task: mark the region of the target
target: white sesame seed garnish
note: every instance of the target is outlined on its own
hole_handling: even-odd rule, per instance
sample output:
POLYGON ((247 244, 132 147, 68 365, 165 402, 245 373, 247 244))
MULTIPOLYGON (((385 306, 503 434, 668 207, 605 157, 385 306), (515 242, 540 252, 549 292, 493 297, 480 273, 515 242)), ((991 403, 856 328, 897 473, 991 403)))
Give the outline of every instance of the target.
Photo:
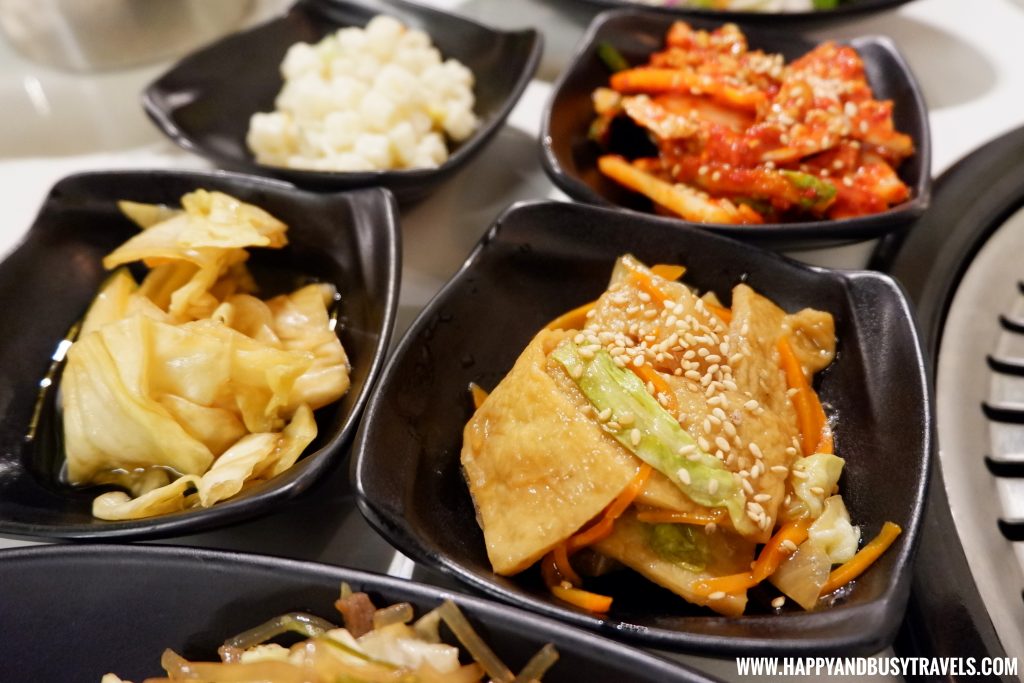
POLYGON ((814 486, 810 488, 810 492, 818 496, 823 496, 825 492, 823 488, 819 486, 814 486))
POLYGON ((724 599, 726 597, 726 593, 723 591, 715 591, 708 595, 708 599, 711 601, 716 601, 724 599))
POLYGON ((782 608, 785 604, 786 600, 785 596, 781 596, 774 598, 771 602, 772 607, 778 609, 782 608))
POLYGON ((637 446, 640 442, 641 438, 641 433, 639 429, 633 428, 630 432, 630 441, 633 446, 637 446))
POLYGON ((787 455, 794 456, 797 454, 797 449, 793 447, 788 447, 784 450, 787 455))
POLYGON ((610 418, 613 410, 609 407, 602 410, 597 413, 597 417, 599 421, 604 422, 608 421, 610 418))
POLYGON ((644 364, 644 358, 641 354, 635 357, 632 363, 634 367, 641 368, 644 364))
POLYGON ((808 475, 805 471, 799 470, 794 470, 791 475, 798 479, 807 479, 808 475))
POLYGON ((755 458, 759 459, 763 458, 763 454, 759 446, 753 442, 748 443, 748 449, 755 458))
POLYGON ((761 493, 754 496, 754 500, 759 503, 763 503, 771 500, 772 496, 766 493, 761 493))
POLYGON ((731 449, 731 445, 729 443, 725 438, 721 436, 717 436, 715 439, 715 445, 724 452, 728 453, 731 449))
POLYGON ((701 450, 706 452, 710 450, 710 445, 707 439, 702 436, 697 436, 697 442, 698 446, 701 450))
POLYGON ((688 486, 691 484, 691 479, 689 471, 684 468, 680 468, 677 472, 677 476, 679 480, 683 485, 688 486))
POLYGON ((784 476, 788 473, 788 467, 781 465, 776 465, 771 467, 771 471, 775 473, 780 474, 784 476))
POLYGON ((695 452, 697 447, 693 444, 686 444, 678 449, 677 454, 681 456, 685 456, 695 452))
POLYGON ((718 490, 719 484, 717 479, 712 478, 708 481, 707 488, 709 495, 715 495, 718 490))
POLYGON ((743 407, 748 410, 755 410, 759 405, 758 400, 752 399, 744 403, 743 407))
POLYGON ((621 413, 617 418, 619 423, 623 425, 629 425, 633 423, 635 419, 634 413, 626 411, 628 412, 621 413))

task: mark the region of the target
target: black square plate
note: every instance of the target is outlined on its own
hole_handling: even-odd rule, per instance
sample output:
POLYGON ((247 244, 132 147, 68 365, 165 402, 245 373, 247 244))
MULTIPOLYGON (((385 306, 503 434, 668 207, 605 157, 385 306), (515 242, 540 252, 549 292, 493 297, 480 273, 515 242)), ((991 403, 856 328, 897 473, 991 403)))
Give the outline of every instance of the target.
POLYGON ((475 629, 513 671, 518 671, 546 642, 555 645, 560 659, 544 678, 544 682, 714 683, 712 679, 683 666, 526 612, 430 586, 361 571, 269 557, 177 547, 90 545, 61 546, 0 550, 0 630, 14 655, 0 659, 0 681, 98 681, 109 671, 136 682, 160 674, 160 655, 167 647, 190 659, 219 662, 217 648, 228 638, 288 612, 305 611, 337 624, 341 620, 334 606, 342 581, 354 590, 367 592, 378 607, 409 601, 418 617, 448 599, 454 600, 475 629), (112 566, 116 568, 117 580, 111 580, 112 566), (86 619, 91 628, 81 628, 86 619))
POLYGON ((500 217, 461 269, 418 318, 391 358, 358 436, 352 474, 362 512, 399 550, 499 599, 603 633, 657 647, 732 654, 760 652, 870 654, 892 642, 909 596, 910 572, 933 440, 931 409, 924 363, 911 311, 900 287, 888 276, 870 272, 839 272, 804 266, 764 250, 699 230, 647 219, 631 213, 574 204, 547 202, 516 206, 500 217), (536 332, 557 315, 594 299, 605 289, 616 257, 628 252, 649 263, 678 263, 687 267, 686 283, 728 298, 732 287, 743 280, 790 312, 811 306, 834 314, 839 354, 820 378, 820 396, 838 418, 838 453, 847 461, 840 487, 852 518, 870 539, 888 519, 905 530, 894 546, 859 579, 847 598, 830 608, 808 613, 794 610, 772 615, 767 607, 748 606, 749 615, 730 619, 696 607, 629 572, 601 588, 616 598, 606 619, 572 608, 550 596, 535 569, 511 578, 492 573, 460 464, 463 428, 472 411, 466 388, 473 381, 490 390, 499 382, 536 332))
POLYGON ((229 169, 285 179, 301 187, 317 190, 336 190, 372 186, 386 186, 403 204, 423 197, 481 150, 504 121, 536 70, 543 45, 539 32, 531 29, 515 32, 498 31, 455 15, 403 0, 300 0, 283 16, 249 30, 231 35, 183 59, 149 86, 142 95, 145 110, 160 129, 178 144, 229 169), (388 13, 410 26, 427 32, 444 57, 455 57, 475 74, 475 109, 481 123, 472 136, 451 149, 449 159, 437 168, 364 172, 324 172, 275 167, 256 163, 245 142, 251 114, 273 110, 275 97, 283 85, 279 67, 288 48, 298 41, 315 42, 344 26, 364 26, 375 14, 388 13))
POLYGON ((150 171, 89 173, 67 177, 53 188, 23 242, 0 265, 0 299, 4 309, 5 332, 0 341, 0 535, 77 539, 150 538, 203 530, 272 511, 278 505, 304 491, 338 459, 355 430, 360 412, 380 371, 395 318, 400 272, 400 250, 396 208, 390 194, 378 188, 326 196, 304 192, 281 182, 224 173, 150 171), (289 225, 289 247, 272 253, 254 252, 250 262, 257 280, 270 285, 283 275, 291 288, 295 277, 312 277, 335 285, 342 297, 338 333, 351 361, 351 388, 341 400, 316 412, 319 435, 298 463, 281 475, 214 506, 135 521, 113 522, 93 519, 90 505, 98 489, 73 490, 57 482, 64 455, 52 390, 39 402, 40 418, 35 439, 25 440, 52 355, 73 324, 82 317, 107 274, 101 264, 102 258, 138 230, 115 206, 118 199, 178 205, 183 194, 198 188, 222 191, 265 209, 289 225))
MULTIPOLYGON (((589 203, 624 207, 650 214, 651 202, 601 175, 596 166, 600 148, 587 137, 594 116, 590 93, 599 86, 607 86, 609 71, 597 54, 598 45, 606 42, 617 48, 631 65, 645 63, 652 52, 662 49, 667 30, 677 18, 666 14, 618 9, 597 16, 579 45, 574 59, 556 83, 543 115, 541 140, 543 166, 554 182, 574 199, 589 203)), ((911 189, 911 199, 880 214, 851 218, 743 226, 689 223, 717 233, 785 248, 816 247, 870 239, 910 223, 926 209, 930 193, 930 137, 927 111, 922 94, 908 66, 891 41, 883 37, 860 37, 848 42, 861 54, 869 82, 878 100, 893 99, 895 127, 913 138, 916 152, 897 169, 899 176, 911 189)), ((787 62, 811 50, 817 44, 794 33, 744 25, 750 47, 784 55, 787 62)), ((691 19, 692 26, 709 30, 721 25, 721 21, 691 19)), ((679 218, 658 218, 663 222, 676 225, 688 223, 679 218)))

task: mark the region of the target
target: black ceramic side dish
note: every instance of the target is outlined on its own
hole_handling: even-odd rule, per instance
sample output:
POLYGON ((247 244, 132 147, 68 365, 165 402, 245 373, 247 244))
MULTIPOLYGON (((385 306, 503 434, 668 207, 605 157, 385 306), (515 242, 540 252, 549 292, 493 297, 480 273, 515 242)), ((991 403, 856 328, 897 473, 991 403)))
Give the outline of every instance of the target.
POLYGON ((422 584, 348 569, 255 555, 172 547, 95 545, 91 546, 53 546, 2 551, 0 566, 0 627, 8 655, 0 659, 0 680, 45 683, 72 680, 97 682, 108 671, 135 682, 161 673, 160 654, 169 647, 187 658, 218 661, 217 648, 228 638, 286 612, 307 611, 337 624, 341 620, 333 606, 343 581, 355 591, 366 591, 379 607, 404 601, 412 604, 418 617, 449 598, 457 604, 481 636, 515 672, 547 642, 555 645, 560 659, 544 678, 545 683, 567 683, 571 681, 658 683, 711 683, 715 680, 686 667, 522 611, 422 584))
POLYGON ((394 353, 360 430, 351 471, 362 512, 402 553, 443 570, 496 598, 620 638, 658 647, 718 653, 874 653, 892 641, 905 608, 932 444, 932 416, 923 358, 908 303, 891 277, 871 272, 841 272, 803 266, 766 251, 696 229, 646 219, 635 214, 575 204, 546 202, 518 205, 501 216, 456 275, 422 313, 394 353), (594 299, 605 289, 616 256, 629 252, 650 263, 678 263, 687 267, 685 282, 728 299, 732 287, 743 280, 790 312, 811 306, 831 312, 837 321, 838 357, 820 378, 820 396, 837 418, 838 453, 847 460, 840 487, 853 519, 870 539, 888 519, 904 528, 896 544, 858 580, 849 597, 830 608, 807 613, 794 610, 772 615, 766 605, 749 607, 747 616, 728 619, 696 607, 629 572, 594 588, 615 598, 606 619, 560 603, 547 592, 535 568, 513 578, 493 574, 460 466, 462 430, 473 410, 466 389, 471 380, 490 390, 498 383, 536 332, 557 315, 594 299))
POLYGON ((541 35, 534 29, 511 32, 498 31, 459 16, 403 0, 299 0, 285 15, 250 30, 231 35, 183 59, 144 90, 143 107, 158 127, 176 143, 229 169, 285 179, 301 187, 318 190, 335 190, 371 186, 386 186, 402 203, 420 199, 474 156, 498 130, 536 71, 542 48, 541 35), (383 13, 395 16, 405 24, 426 31, 445 58, 457 58, 475 74, 476 113, 481 124, 470 138, 451 148, 448 161, 434 169, 339 173, 280 168, 256 163, 244 142, 252 113, 274 110, 274 101, 283 84, 279 69, 288 48, 297 41, 315 42, 344 26, 364 26, 373 16, 383 13))
POLYGON ((910 0, 840 0, 835 8, 829 9, 789 12, 771 12, 720 10, 685 6, 685 2, 674 3, 667 1, 662 5, 648 4, 640 0, 582 0, 593 5, 607 8, 642 7, 683 17, 703 18, 763 25, 778 25, 806 27, 829 25, 861 18, 867 15, 893 9, 910 0))
POLYGON ((0 265, 0 299, 3 303, 7 333, 0 340, 0 535, 73 539, 150 538, 212 528, 264 513, 307 489, 342 455, 379 373, 394 323, 400 274, 400 239, 394 200, 385 190, 372 189, 329 195, 307 193, 280 182, 220 172, 125 171, 79 174, 60 181, 51 191, 23 242, 0 265), (135 521, 107 522, 91 517, 91 501, 103 489, 74 490, 58 482, 63 453, 53 390, 44 393, 35 438, 26 439, 41 387, 59 343, 87 309, 107 273, 101 265, 102 258, 138 230, 115 206, 118 199, 178 205, 183 194, 198 188, 219 190, 266 209, 289 225, 287 248, 253 254, 249 264, 263 288, 293 288, 296 278, 333 282, 341 295, 338 332, 351 361, 351 388, 341 401, 317 411, 318 436, 298 463, 281 475, 214 506, 135 521))
MULTIPOLYGON (((596 17, 578 46, 576 55, 554 86, 543 115, 541 136, 542 160, 546 172, 559 187, 575 199, 592 204, 620 206, 650 214, 651 201, 624 188, 601 174, 596 166, 601 150, 587 135, 594 116, 591 94, 596 87, 607 86, 610 73, 598 55, 598 46, 605 42, 617 48, 630 64, 645 64, 650 54, 663 48, 665 32, 678 17, 636 10, 608 11, 596 17)), ((860 37, 848 42, 861 54, 869 81, 878 100, 893 100, 895 127, 913 138, 916 152, 897 169, 900 177, 911 189, 911 199, 880 214, 852 218, 744 226, 726 225, 701 225, 705 230, 789 249, 812 246, 819 247, 873 238, 909 223, 926 209, 930 193, 930 136, 926 105, 909 67, 892 42, 885 37, 860 37)), ((787 62, 811 50, 816 43, 792 33, 744 25, 750 47, 784 55, 787 62)), ((698 28, 713 29, 723 22, 707 19, 692 19, 689 23, 698 28)), ((658 218, 662 222, 678 226, 687 222, 677 218, 658 218)))

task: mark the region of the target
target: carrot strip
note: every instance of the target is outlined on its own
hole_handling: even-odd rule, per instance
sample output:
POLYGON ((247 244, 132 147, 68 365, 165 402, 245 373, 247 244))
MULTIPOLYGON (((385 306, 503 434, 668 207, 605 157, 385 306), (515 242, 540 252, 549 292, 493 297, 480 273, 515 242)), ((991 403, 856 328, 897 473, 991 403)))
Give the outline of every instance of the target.
POLYGON ((562 578, 572 584, 577 586, 582 584, 582 580, 571 566, 568 557, 567 543, 559 543, 552 551, 552 557, 554 564, 562 578))
POLYGON ((469 389, 475 409, 478 410, 489 395, 489 392, 488 392, 474 382, 470 382, 469 389))
POLYGON ((666 380, 650 365, 646 363, 639 367, 629 364, 628 368, 632 371, 646 384, 649 382, 653 384, 656 394, 663 394, 668 398, 667 402, 666 409, 674 415, 678 413, 678 403, 674 393, 669 386, 666 380))
POLYGON ((902 532, 901 528, 897 524, 886 521, 877 536, 860 550, 854 557, 831 572, 828 579, 821 589, 821 594, 827 594, 845 585, 859 576, 885 552, 902 532))
POLYGON ((690 588, 695 594, 705 597, 717 592, 738 593, 753 587, 774 573, 782 561, 789 553, 783 550, 783 545, 788 541, 797 546, 807 539, 810 520, 801 519, 785 524, 765 545, 750 571, 702 580, 694 583, 690 588))
POLYGON ((654 303, 662 307, 669 298, 653 281, 646 273, 636 271, 632 271, 629 276, 635 281, 637 287, 649 295, 654 303))
POLYGON ((709 523, 719 523, 725 518, 724 509, 716 509, 710 513, 696 512, 684 512, 661 509, 646 509, 637 511, 637 520, 649 524, 687 524, 703 526, 709 523))
POLYGON ((567 330, 574 329, 578 330, 583 328, 587 320, 586 315, 596 306, 596 301, 587 303, 560 315, 545 326, 545 329, 550 330, 562 329, 567 330))
POLYGON ((808 382, 787 338, 784 336, 779 338, 777 345, 781 364, 789 387, 796 390, 791 400, 796 411, 801 437, 801 444, 804 456, 814 454, 825 433, 826 417, 816 393, 808 382))
POLYGON ((610 609, 612 602, 612 597, 598 594, 576 588, 568 588, 559 584, 550 586, 551 592, 558 598, 563 601, 586 610, 597 613, 606 613, 610 609))
POLYGON ((670 281, 676 281, 684 275, 686 270, 684 266, 672 264, 656 264, 650 267, 651 272, 655 275, 670 281))
POLYGON ((714 304, 713 303, 705 302, 706 307, 723 322, 728 325, 732 319, 732 314, 731 310, 725 307, 714 304))
POLYGON ((643 463, 635 477, 607 508, 599 521, 585 530, 577 533, 565 541, 569 554, 606 538, 612 532, 614 523, 633 502, 642 490, 652 470, 649 464, 643 463))

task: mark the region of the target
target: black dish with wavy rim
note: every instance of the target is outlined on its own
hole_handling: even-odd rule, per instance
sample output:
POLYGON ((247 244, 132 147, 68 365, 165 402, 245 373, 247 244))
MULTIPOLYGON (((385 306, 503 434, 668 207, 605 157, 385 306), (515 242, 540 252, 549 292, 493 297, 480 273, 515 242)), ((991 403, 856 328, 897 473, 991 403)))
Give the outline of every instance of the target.
POLYGON ((351 469, 360 508, 371 524, 404 554, 442 570, 498 599, 610 635, 652 646, 723 654, 786 653, 872 654, 892 642, 905 607, 932 446, 932 416, 924 362, 909 305, 891 277, 871 272, 841 272, 803 266, 767 251, 692 228, 645 219, 635 214, 569 203, 541 202, 514 206, 498 219, 461 269, 417 319, 392 356, 360 430, 351 469), (726 296, 743 280, 791 312, 810 305, 834 313, 839 355, 819 380, 822 399, 838 417, 838 453, 847 460, 841 490, 854 522, 862 526, 865 539, 874 536, 886 519, 900 524, 904 534, 839 605, 811 613, 789 610, 775 615, 764 605, 739 618, 726 618, 693 606, 628 571, 594 588, 616 598, 606 619, 571 607, 552 598, 534 569, 510 578, 492 573, 460 464, 462 430, 472 411, 466 388, 471 381, 493 389, 536 332, 558 315, 595 298, 605 289, 615 258, 627 251, 646 261, 686 265, 688 284, 726 296))
MULTIPOLYGON (((580 43, 573 60, 555 84, 542 118, 541 149, 543 168, 558 187, 581 202, 607 206, 618 206, 652 215, 652 202, 603 176, 596 167, 601 150, 587 135, 594 116, 591 94, 594 89, 608 84, 609 71, 597 54, 598 46, 606 42, 616 47, 631 64, 645 63, 651 53, 662 48, 666 31, 676 19, 668 15, 637 10, 617 10, 604 13, 595 18, 580 43)), ((908 65, 889 38, 867 36, 848 41, 861 54, 868 79, 878 100, 893 99, 895 128, 911 136, 917 152, 900 166, 898 174, 911 190, 911 199, 880 214, 851 218, 743 226, 693 223, 674 218, 660 217, 655 220, 672 225, 699 225, 706 230, 782 249, 817 248, 874 238, 910 223, 926 209, 930 195, 930 135, 926 104, 908 65)), ((788 61, 811 50, 816 43, 795 34, 755 26, 743 26, 751 47, 784 55, 788 61)), ((712 29, 722 24, 721 20, 694 19, 689 23, 698 28, 712 29)))
POLYGON ((186 57, 146 88, 142 106, 157 126, 176 143, 229 169, 283 179, 305 188, 326 191, 373 186, 388 187, 402 204, 420 199, 480 151, 501 126, 535 72, 542 52, 542 40, 536 29, 508 32, 495 30, 459 16, 404 0, 300 0, 283 16, 249 30, 231 35, 186 57), (274 110, 274 101, 283 84, 279 69, 288 47, 299 41, 315 42, 344 26, 362 26, 379 13, 389 14, 428 33, 445 58, 452 57, 466 65, 475 75, 476 112, 481 124, 471 137, 451 148, 449 159, 437 168, 362 172, 326 172, 275 167, 257 163, 244 142, 252 114, 274 110))
POLYGON ((142 539, 205 530, 268 512, 307 489, 339 459, 355 431, 361 411, 381 369, 395 319, 400 275, 400 236, 395 202, 386 190, 371 189, 327 195, 304 192, 284 183, 222 172, 128 171, 77 174, 55 184, 23 242, 0 265, 0 293, 8 333, 0 337, 0 536, 77 539, 142 539), (91 501, 102 488, 73 489, 59 483, 63 452, 53 390, 45 393, 35 438, 26 440, 40 388, 60 342, 86 310, 106 275, 101 258, 138 231, 116 206, 117 199, 177 205, 182 195, 197 188, 220 190, 265 209, 289 225, 289 244, 284 250, 253 250, 251 267, 265 289, 288 289, 309 278, 334 283, 341 296, 338 333, 351 361, 351 389, 340 401, 317 411, 318 436, 303 458, 283 474, 208 509, 197 509, 140 520, 117 522, 98 520, 91 517, 91 501))
POLYGON ((805 28, 836 24, 861 18, 871 14, 892 10, 911 0, 840 0, 838 6, 832 9, 789 12, 768 12, 704 9, 696 7, 674 7, 649 4, 640 1, 620 0, 579 0, 585 3, 604 8, 643 8, 674 15, 681 18, 699 18, 777 26, 781 25, 805 28))
POLYGON ((432 586, 349 569, 256 555, 174 547, 92 545, 30 548, 0 551, 0 626, 8 656, 0 658, 0 680, 45 683, 72 680, 97 682, 108 671, 135 682, 160 673, 160 654, 169 647, 187 658, 218 662, 217 647, 228 638, 286 612, 305 611, 339 624, 339 616, 333 606, 343 581, 355 591, 366 591, 378 607, 409 601, 419 616, 447 599, 453 600, 488 644, 516 672, 547 642, 555 645, 560 659, 544 678, 545 683, 632 681, 636 683, 711 683, 715 680, 688 668, 538 616, 432 586))

